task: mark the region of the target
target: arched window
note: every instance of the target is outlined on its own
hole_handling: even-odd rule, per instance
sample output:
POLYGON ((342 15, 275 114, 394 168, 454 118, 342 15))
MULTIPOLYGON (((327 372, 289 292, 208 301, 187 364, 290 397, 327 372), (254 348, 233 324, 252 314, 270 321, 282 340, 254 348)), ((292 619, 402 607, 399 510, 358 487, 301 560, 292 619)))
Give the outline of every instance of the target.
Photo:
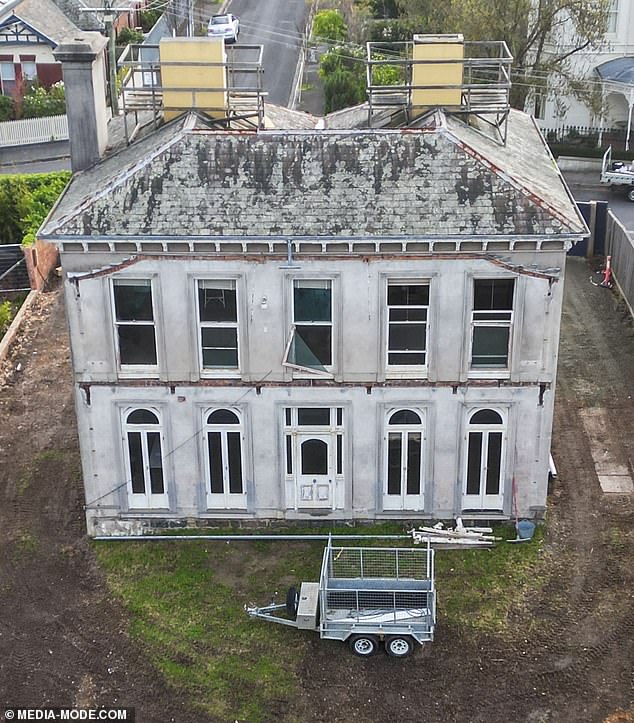
POLYGON ((159 414, 151 409, 141 408, 126 412, 124 419, 124 428, 126 444, 126 468, 128 483, 129 505, 135 508, 165 508, 169 506, 164 477, 162 442, 162 429, 159 414))
POLYGON ((242 441, 243 433, 240 412, 224 408, 205 413, 205 451, 207 478, 207 503, 209 508, 245 508, 246 498, 243 474, 243 448, 242 441))
POLYGON ((387 415, 386 444, 386 469, 384 495, 384 509, 422 509, 423 503, 423 444, 424 434, 422 413, 409 409, 391 410, 387 415))
POLYGON ((502 414, 494 409, 482 409, 471 413, 468 420, 465 484, 463 498, 463 507, 469 509, 502 509, 503 497, 504 421, 502 414))

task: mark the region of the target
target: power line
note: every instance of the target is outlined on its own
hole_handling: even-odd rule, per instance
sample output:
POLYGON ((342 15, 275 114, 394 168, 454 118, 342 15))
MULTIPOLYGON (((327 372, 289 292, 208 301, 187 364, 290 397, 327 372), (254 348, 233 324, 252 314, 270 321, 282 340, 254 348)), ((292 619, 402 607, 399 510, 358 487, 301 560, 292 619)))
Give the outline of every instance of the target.
MULTIPOLYGON (((230 407, 238 405, 240 401, 267 379, 273 371, 271 368, 265 375, 252 384, 254 385, 249 387, 235 400, 224 405, 224 407, 230 407)), ((204 430, 206 425, 197 428, 195 432, 169 451, 162 455, 162 460, 164 461, 178 450, 199 436, 204 430)), ((91 507, 97 502, 112 494, 127 485, 131 480, 125 480, 98 497, 84 504, 84 509, 91 507)))

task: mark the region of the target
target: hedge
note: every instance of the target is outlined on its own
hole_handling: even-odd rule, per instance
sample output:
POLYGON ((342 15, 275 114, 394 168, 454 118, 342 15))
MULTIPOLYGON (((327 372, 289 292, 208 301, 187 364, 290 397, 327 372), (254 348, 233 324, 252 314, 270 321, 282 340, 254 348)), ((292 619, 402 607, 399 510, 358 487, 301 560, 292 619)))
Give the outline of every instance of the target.
POLYGON ((70 179, 72 173, 64 171, 52 173, 15 175, 0 176, 0 244, 22 243, 30 246, 35 240, 35 235, 41 224, 70 179))

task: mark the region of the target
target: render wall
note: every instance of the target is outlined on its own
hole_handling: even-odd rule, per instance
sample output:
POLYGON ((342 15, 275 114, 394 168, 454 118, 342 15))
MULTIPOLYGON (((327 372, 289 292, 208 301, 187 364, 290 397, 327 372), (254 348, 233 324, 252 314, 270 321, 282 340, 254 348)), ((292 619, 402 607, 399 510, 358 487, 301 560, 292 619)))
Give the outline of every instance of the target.
POLYGON ((512 480, 516 478, 519 514, 539 518, 545 507, 563 279, 558 270, 564 263, 563 252, 513 253, 511 266, 478 257, 386 257, 296 258, 296 268, 287 268, 283 259, 182 257, 145 259, 116 266, 124 260, 107 254, 64 254, 61 261, 67 275, 103 269, 89 277, 65 281, 75 378, 77 408, 90 535, 138 530, 143 526, 192 520, 351 519, 486 517, 512 517, 512 480), (292 482, 284 472, 284 409, 300 406, 322 406, 343 408, 343 472, 334 480, 333 509, 308 511, 298 505, 292 482), (333 282, 333 324, 336 363, 332 379, 321 379, 284 368, 281 364, 291 321, 292 279, 330 278, 333 282), (117 372, 110 290, 111 277, 153 278, 159 369, 153 378, 138 379, 117 372), (424 378, 389 376, 384 363, 386 324, 384 297, 386 279, 430 281, 428 370, 424 378), (195 286, 197 279, 237 279, 242 369, 238 378, 218 378, 199 370, 195 286), (127 508, 122 411, 137 406, 152 407, 161 417, 169 508, 142 512, 127 508), (514 276, 516 284, 509 372, 469 371, 469 348, 473 277, 514 276), (237 409, 242 417, 246 510, 212 510, 206 504, 202 428, 205 413, 216 406, 237 409), (468 414, 479 408, 495 409, 504 418, 503 499, 497 511, 465 513, 463 497, 468 414), (386 415, 398 407, 418 410, 424 420, 422 494, 414 509, 388 510, 384 507, 386 415))
POLYGON ((451 519, 458 515, 471 519, 496 519, 512 517, 512 478, 516 478, 519 515, 539 518, 544 515, 553 392, 546 393, 540 406, 538 388, 458 388, 455 395, 450 387, 373 388, 370 394, 364 387, 312 388, 262 388, 259 395, 255 389, 179 386, 172 392, 169 388, 100 386, 91 388, 89 405, 84 391, 77 391, 77 406, 86 492, 88 532, 92 535, 135 531, 170 520, 183 523, 219 520, 296 520, 451 519), (307 511, 297 506, 292 483, 284 478, 283 409, 298 406, 343 406, 345 431, 343 481, 337 483, 335 508, 326 514, 319 510, 307 511), (140 513, 127 507, 121 411, 134 406, 148 406, 160 412, 164 426, 165 475, 169 496, 169 510, 140 513), (205 411, 215 406, 240 410, 245 420, 244 446, 247 507, 245 511, 208 509, 205 501, 204 440, 201 430, 205 411), (466 420, 470 411, 484 407, 498 410, 506 417, 503 509, 493 512, 463 512, 462 491, 465 476, 466 420), (423 444, 424 488, 420 508, 397 511, 383 509, 382 492, 385 481, 385 417, 390 410, 402 408, 420 410, 425 414, 426 430, 423 444))

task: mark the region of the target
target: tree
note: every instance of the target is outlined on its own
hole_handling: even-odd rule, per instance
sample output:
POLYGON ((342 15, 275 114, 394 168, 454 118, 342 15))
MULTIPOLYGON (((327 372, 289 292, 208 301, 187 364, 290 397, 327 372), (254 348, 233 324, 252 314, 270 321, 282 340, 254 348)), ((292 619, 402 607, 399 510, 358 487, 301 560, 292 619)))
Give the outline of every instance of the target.
POLYGON ((324 83, 325 105, 325 112, 327 113, 361 103, 365 98, 365 55, 362 50, 344 47, 338 47, 321 56, 319 74, 324 83))
POLYGON ((558 87, 560 92, 569 92, 584 102, 593 104, 596 100, 587 83, 579 83, 580 78, 571 61, 577 53, 597 47, 603 40, 607 27, 611 0, 447 0, 440 9, 434 8, 430 0, 396 0, 401 11, 407 17, 425 17, 430 24, 421 32, 441 32, 462 33, 466 40, 505 40, 513 56, 513 87, 511 101, 513 106, 523 109, 528 95, 546 86, 547 80, 558 87))
POLYGON ((313 21, 312 34, 315 39, 322 40, 327 40, 335 42, 344 41, 347 39, 347 28, 343 17, 339 11, 335 9, 319 11, 315 16, 313 21))

